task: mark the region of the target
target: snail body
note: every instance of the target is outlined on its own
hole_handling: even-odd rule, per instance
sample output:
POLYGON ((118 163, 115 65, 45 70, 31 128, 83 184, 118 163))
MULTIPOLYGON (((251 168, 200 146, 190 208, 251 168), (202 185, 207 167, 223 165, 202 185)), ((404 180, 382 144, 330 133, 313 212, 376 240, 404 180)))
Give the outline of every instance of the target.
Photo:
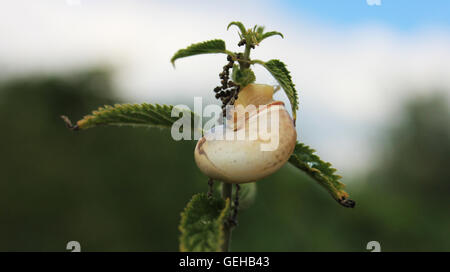
POLYGON ((250 84, 240 91, 239 96, 235 103, 235 107, 231 111, 231 118, 223 125, 205 133, 203 137, 198 141, 194 152, 195 160, 200 170, 206 175, 211 178, 234 184, 253 182, 265 177, 273 173, 286 163, 293 151, 296 143, 297 134, 292 120, 285 108, 283 102, 273 100, 274 87, 268 85, 250 84), (217 139, 218 134, 225 135, 223 138, 217 139))

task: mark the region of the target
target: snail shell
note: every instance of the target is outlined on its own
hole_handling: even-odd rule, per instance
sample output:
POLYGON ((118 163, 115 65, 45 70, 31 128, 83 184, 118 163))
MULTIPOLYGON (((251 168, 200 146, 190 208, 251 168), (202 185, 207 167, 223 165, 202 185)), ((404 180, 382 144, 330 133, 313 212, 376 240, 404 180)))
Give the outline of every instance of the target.
POLYGON ((226 124, 206 133, 197 143, 194 154, 197 165, 204 174, 211 178, 234 184, 253 182, 265 177, 273 173, 286 163, 293 151, 296 143, 297 134, 291 118, 285 108, 283 102, 273 100, 274 87, 269 85, 249 84, 239 92, 239 96, 235 103, 235 107, 231 112, 231 117, 226 124), (219 133, 225 132, 226 136, 221 139, 214 138, 219 133), (261 125, 265 125, 267 129, 261 130, 261 125), (261 131, 270 132, 261 136, 261 131))

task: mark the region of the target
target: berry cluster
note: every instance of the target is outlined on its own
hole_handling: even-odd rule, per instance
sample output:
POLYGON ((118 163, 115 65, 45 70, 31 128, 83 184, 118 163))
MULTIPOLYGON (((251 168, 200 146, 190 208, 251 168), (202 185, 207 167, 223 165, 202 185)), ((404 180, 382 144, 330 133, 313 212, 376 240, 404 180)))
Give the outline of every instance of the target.
MULTIPOLYGON (((239 47, 245 45, 246 45, 247 41, 246 43, 246 39, 242 39, 238 44, 239 47)), ((251 44, 250 47, 250 48, 255 49, 255 45, 251 44)))
POLYGON ((229 70, 233 67, 234 61, 230 55, 227 56, 228 63, 223 67, 223 71, 219 75, 221 82, 221 86, 217 86, 214 90, 216 98, 221 100, 222 102, 223 116, 226 116, 226 105, 234 105, 235 100, 238 98, 238 94, 240 90, 240 86, 228 79, 230 78, 229 74, 229 70))

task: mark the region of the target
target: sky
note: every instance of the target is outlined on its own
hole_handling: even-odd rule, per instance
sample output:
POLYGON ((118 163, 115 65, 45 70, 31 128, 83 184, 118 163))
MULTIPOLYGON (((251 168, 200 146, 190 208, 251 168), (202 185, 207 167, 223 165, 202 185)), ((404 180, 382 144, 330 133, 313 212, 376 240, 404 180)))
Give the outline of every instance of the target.
MULTIPOLYGON (((178 60, 175 70, 169 61, 174 52, 192 43, 217 38, 225 39, 228 50, 237 51, 238 36, 235 29, 225 30, 230 21, 241 20, 248 26, 263 24, 267 29, 281 31, 286 38, 273 37, 264 41, 252 54, 255 58, 266 60, 277 58, 286 63, 299 93, 300 107, 297 124, 299 139, 315 148, 324 160, 331 161, 344 177, 353 175, 367 168, 377 153, 377 141, 383 136, 384 128, 394 123, 400 116, 402 106, 410 97, 430 94, 438 88, 450 94, 450 1, 394 0, 367 0, 233 1, 172 1, 56 0, 18 0, 12 1, 0 0, 0 78, 33 72, 46 73, 67 72, 95 65, 111 65, 115 70, 115 82, 119 91, 118 95, 129 102, 178 103, 192 104, 194 95, 204 97, 204 104, 215 103, 211 90, 218 84, 218 74, 226 61, 224 55, 207 55, 178 60)), ((263 69, 256 67, 257 83, 277 84, 275 80, 263 69)), ((278 91, 276 98, 289 103, 282 93, 278 91)))
POLYGON ((422 0, 324 0, 317 1, 311 0, 289 0, 287 1, 281 1, 281 5, 295 17, 301 14, 302 17, 322 22, 328 24, 338 24, 341 26, 351 27, 357 25, 371 23, 377 23, 403 31, 409 31, 428 26, 450 27, 450 18, 449 14, 450 8, 450 1, 446 0, 434 0, 430 1, 422 0))

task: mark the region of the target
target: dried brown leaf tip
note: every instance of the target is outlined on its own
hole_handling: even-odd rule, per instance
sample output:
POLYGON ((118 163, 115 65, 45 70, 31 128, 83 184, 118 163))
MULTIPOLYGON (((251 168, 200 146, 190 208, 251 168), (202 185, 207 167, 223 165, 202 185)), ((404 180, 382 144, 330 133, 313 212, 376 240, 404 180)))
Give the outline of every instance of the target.
POLYGON ((59 116, 62 118, 65 123, 66 127, 71 130, 75 131, 79 130, 79 126, 76 124, 77 125, 73 125, 71 121, 67 116, 63 115, 59 116))

